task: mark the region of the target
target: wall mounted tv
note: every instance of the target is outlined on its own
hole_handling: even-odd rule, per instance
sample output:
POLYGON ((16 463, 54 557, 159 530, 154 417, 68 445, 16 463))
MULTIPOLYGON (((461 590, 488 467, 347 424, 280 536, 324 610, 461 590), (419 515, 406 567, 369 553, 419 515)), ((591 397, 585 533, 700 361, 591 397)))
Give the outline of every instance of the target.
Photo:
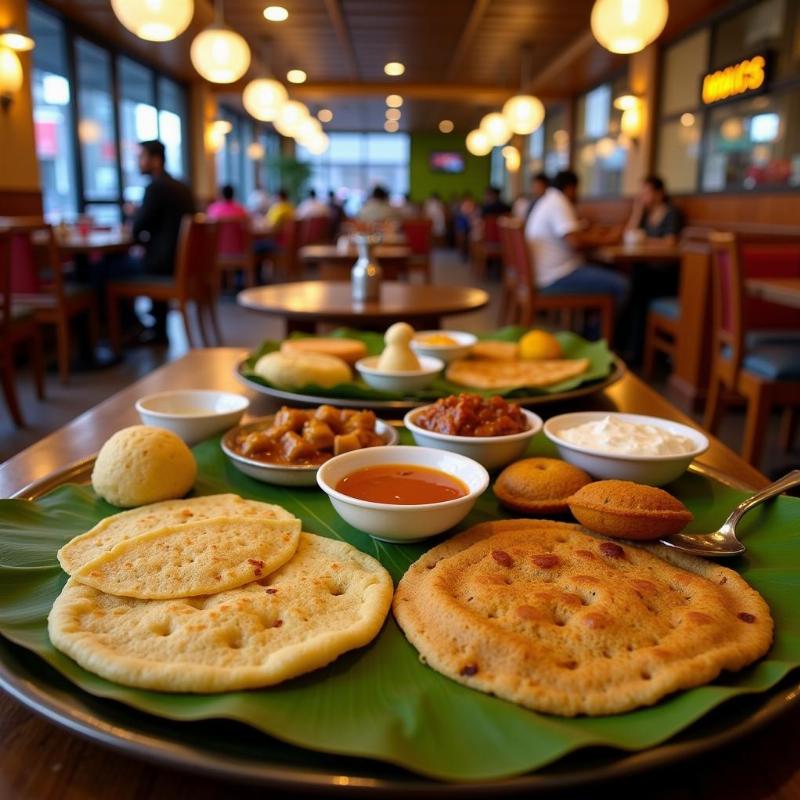
POLYGON ((465 159, 463 154, 458 152, 444 151, 430 152, 429 159, 429 166, 431 171, 440 173, 453 174, 463 173, 465 168, 465 159))

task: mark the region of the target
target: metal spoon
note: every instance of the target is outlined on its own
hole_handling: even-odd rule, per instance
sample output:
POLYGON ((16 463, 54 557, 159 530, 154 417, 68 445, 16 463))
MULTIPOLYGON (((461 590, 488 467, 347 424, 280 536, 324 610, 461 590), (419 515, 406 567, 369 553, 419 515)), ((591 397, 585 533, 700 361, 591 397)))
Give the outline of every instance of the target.
POLYGON ((708 557, 725 557, 739 555, 745 551, 745 545, 737 539, 735 527, 745 513, 769 499, 800 484, 800 470, 794 470, 740 503, 736 507, 717 531, 706 533, 678 533, 660 540, 665 545, 696 555, 708 557))

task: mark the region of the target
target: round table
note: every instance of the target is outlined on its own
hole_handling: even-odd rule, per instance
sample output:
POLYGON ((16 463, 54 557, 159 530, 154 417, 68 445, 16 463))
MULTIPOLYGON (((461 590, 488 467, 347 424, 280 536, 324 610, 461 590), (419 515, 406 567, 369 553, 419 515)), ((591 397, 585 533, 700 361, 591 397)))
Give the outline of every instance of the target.
POLYGON ((237 297, 238 303, 245 308, 284 318, 286 322, 286 332, 316 332, 319 324, 333 324, 365 329, 382 330, 394 322, 406 321, 420 328, 438 328, 442 317, 476 311, 489 305, 489 295, 479 288, 449 286, 440 288, 396 282, 383 281, 380 288, 380 301, 355 304, 352 298, 350 282, 318 281, 305 281, 244 289, 237 297))

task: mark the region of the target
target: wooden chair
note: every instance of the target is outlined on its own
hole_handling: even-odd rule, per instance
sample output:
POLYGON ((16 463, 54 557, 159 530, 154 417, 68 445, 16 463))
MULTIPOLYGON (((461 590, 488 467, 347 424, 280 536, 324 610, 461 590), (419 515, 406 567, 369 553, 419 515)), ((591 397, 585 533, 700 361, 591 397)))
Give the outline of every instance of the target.
POLYGON ((800 401, 800 345, 796 340, 783 342, 773 340, 763 344, 748 345, 745 314, 744 279, 740 243, 734 233, 711 232, 708 237, 711 249, 713 323, 712 340, 712 365, 703 426, 712 433, 716 433, 729 393, 744 397, 746 402, 746 417, 741 454, 744 459, 757 467, 771 413, 775 406, 784 406, 782 445, 789 447, 795 413, 800 401))
POLYGON ((216 264, 218 224, 200 215, 188 215, 183 218, 179 234, 174 276, 144 275, 138 278, 109 283, 107 287, 109 336, 112 349, 118 355, 121 351, 121 339, 119 305, 121 300, 133 301, 136 297, 145 296, 157 301, 177 303, 190 347, 195 347, 188 311, 190 302, 194 305, 201 340, 204 346, 210 346, 203 318, 204 313, 208 315, 211 326, 218 344, 223 343, 216 312, 219 292, 219 275, 216 264))
POLYGON ((500 217, 493 215, 484 215, 480 221, 480 230, 476 239, 470 241, 470 259, 475 277, 479 280, 485 280, 487 273, 487 265, 490 260, 498 260, 502 258, 502 247, 498 222, 500 217))
POLYGON ((247 218, 232 217, 217 220, 218 224, 217 249, 217 265, 220 272, 223 287, 227 286, 229 276, 238 272, 242 273, 244 287, 250 287, 257 284, 257 261, 254 249, 253 237, 250 222, 247 218))
POLYGON ((656 353, 661 353, 674 362, 678 332, 680 324, 680 304, 678 298, 664 297, 652 300, 648 311, 642 367, 644 377, 651 378, 654 370, 656 353))
POLYGON ((331 241, 332 220, 330 216, 326 215, 319 215, 298 220, 296 249, 299 249, 306 245, 327 243, 331 241))
POLYGON ((64 265, 52 227, 46 224, 32 224, 11 228, 11 290, 14 304, 31 310, 36 321, 41 326, 54 326, 56 334, 58 371, 61 383, 65 384, 69 381, 72 344, 71 324, 76 317, 85 315, 88 323, 89 345, 93 353, 97 343, 99 328, 95 296, 92 288, 65 281, 64 265))
POLYGON ((421 273, 425 284, 431 284, 431 254, 433 239, 432 231, 433 227, 432 219, 427 218, 408 219, 403 222, 402 229, 412 254, 409 264, 411 272, 417 271, 421 273))
POLYGON ((11 248, 12 236, 10 232, 0 230, 0 379, 5 400, 14 423, 18 426, 24 426, 24 418, 19 403, 16 390, 15 363, 15 350, 18 343, 28 341, 30 348, 30 357, 38 399, 44 399, 44 364, 41 331, 31 310, 26 308, 12 305, 11 284, 11 248))
POLYGON ((539 311, 554 311, 566 315, 572 325, 572 317, 575 312, 596 311, 600 316, 602 337, 608 342, 612 341, 613 329, 614 307, 612 295, 603 294, 582 295, 578 294, 548 295, 537 292, 533 260, 529 246, 524 235, 524 224, 522 220, 503 216, 498 223, 501 240, 504 269, 504 293, 503 300, 505 324, 518 324, 528 328, 532 325, 539 311))

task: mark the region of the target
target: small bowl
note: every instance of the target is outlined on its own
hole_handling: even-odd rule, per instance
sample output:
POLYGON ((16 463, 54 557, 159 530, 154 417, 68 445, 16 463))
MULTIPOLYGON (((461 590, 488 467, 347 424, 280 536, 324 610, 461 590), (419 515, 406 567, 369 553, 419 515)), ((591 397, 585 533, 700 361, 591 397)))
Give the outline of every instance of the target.
POLYGON ((472 459, 483 465, 488 471, 504 466, 521 457, 527 448, 532 437, 541 430, 543 422, 538 415, 525 409, 520 409, 528 421, 528 429, 517 434, 483 437, 444 434, 427 430, 415 424, 415 419, 425 410, 432 406, 423 406, 406 413, 402 424, 411 432, 416 445, 444 450, 462 455, 472 459))
MULTIPOLYGON (((273 416, 267 416, 243 426, 239 426, 228 431, 221 440, 222 450, 236 468, 245 474, 261 482, 285 486, 315 486, 320 466, 310 465, 290 465, 272 464, 237 453, 232 447, 234 439, 240 431, 259 428, 273 416)), ((377 419, 375 427, 376 433, 384 439, 386 445, 394 445, 400 440, 397 430, 387 422, 377 419)), ((383 449, 379 447, 367 449, 383 449)))
POLYGON ((139 399, 135 405, 143 424, 164 428, 173 432, 185 441, 189 446, 218 434, 237 424, 250 404, 249 399, 241 394, 208 390, 173 390, 149 395, 139 399))
POLYGON ((471 333, 445 330, 439 331, 430 330, 417 332, 411 342, 411 348, 419 355, 434 357, 440 359, 446 364, 466 356, 477 342, 477 337, 471 333), (458 343, 450 345, 433 345, 418 341, 422 336, 437 335, 447 335, 458 343))
POLYGON ((413 392, 424 388, 431 384, 438 373, 444 369, 444 362, 438 358, 427 356, 417 356, 422 369, 411 371, 386 371, 378 370, 377 366, 380 356, 369 356, 356 362, 355 367, 363 379, 368 385, 377 390, 395 393, 413 392))
POLYGON ((395 446, 354 451, 335 457, 322 465, 317 474, 317 483, 328 495, 335 510, 349 524, 383 541, 398 543, 417 542, 448 530, 464 519, 489 484, 489 477, 485 468, 475 461, 464 456, 438 449, 410 446, 395 446), (463 497, 438 503, 409 505, 386 504, 360 500, 339 492, 335 488, 339 481, 354 471, 379 464, 409 464, 438 469, 458 478, 468 487, 468 494, 463 497))
POLYGON ((549 419, 544 425, 544 433, 556 446, 561 457, 566 461, 583 469, 595 478, 627 480, 654 486, 659 486, 669 483, 682 475, 695 457, 700 455, 708 449, 709 439, 695 428, 662 418, 642 415, 598 411, 600 412, 579 412, 560 415, 549 419), (602 419, 607 416, 614 417, 621 421, 636 424, 648 424, 691 440, 695 445, 690 452, 673 455, 639 455, 611 453, 566 442, 559 437, 559 432, 567 428, 602 419))

